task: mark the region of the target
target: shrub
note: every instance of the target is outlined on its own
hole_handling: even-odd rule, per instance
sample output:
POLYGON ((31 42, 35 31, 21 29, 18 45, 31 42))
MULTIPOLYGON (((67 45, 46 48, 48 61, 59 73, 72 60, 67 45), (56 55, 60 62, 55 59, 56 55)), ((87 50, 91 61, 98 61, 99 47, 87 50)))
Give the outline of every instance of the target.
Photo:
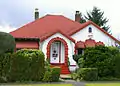
POLYGON ((10 67, 10 62, 11 54, 9 53, 5 53, 1 55, 0 56, 0 82, 7 82, 8 80, 10 67))
POLYGON ((9 34, 10 33, 1 32, 0 33, 0 54, 7 52, 14 52, 16 44, 15 46, 15 39, 13 38, 14 37, 9 34))
POLYGON ((78 74, 74 72, 74 73, 71 74, 71 76, 73 80, 77 80, 79 76, 78 75, 78 74))
POLYGON ((115 65, 114 67, 115 73, 115 77, 120 78, 120 54, 116 54, 114 60, 113 61, 115 65))
POLYGON ((98 78, 98 72, 97 68, 80 68, 77 73, 78 75, 79 80, 93 81, 97 80, 98 78))
POLYGON ((74 62, 75 60, 78 64, 78 61, 81 56, 82 55, 73 55, 74 62))
POLYGON ((113 61, 117 55, 118 54, 120 53, 118 49, 114 47, 97 46, 95 47, 86 48, 84 52, 84 56, 83 54, 80 59, 79 58, 78 63, 79 67, 88 68, 98 68, 98 76, 101 77, 106 77, 115 76, 115 70, 116 72, 115 68, 115 64, 117 64, 113 61))
POLYGON ((50 64, 48 60, 49 60, 48 58, 45 62, 45 71, 51 71, 50 64))
POLYGON ((44 78, 41 80, 44 82, 52 82, 52 75, 51 71, 46 71, 44 75, 44 78))
POLYGON ((11 59, 11 64, 10 77, 10 81, 41 81, 44 75, 45 70, 44 65, 45 65, 44 60, 44 54, 39 50, 35 50, 29 49, 31 50, 25 49, 21 49, 23 50, 20 50, 13 54, 12 58, 11 59))
POLYGON ((84 58, 79 58, 78 63, 77 63, 80 68, 83 68, 85 63, 84 58))
POLYGON ((120 78, 112 77, 101 77, 97 79, 100 81, 120 81, 120 78))
POLYGON ((60 67, 53 67, 52 70, 52 81, 55 82, 59 81, 59 80, 61 69, 60 67))
POLYGON ((55 82, 59 81, 60 74, 61 70, 60 67, 55 67, 51 68, 47 68, 47 71, 46 71, 43 79, 41 80, 44 82, 55 82), (49 70, 48 71, 48 69, 49 69, 49 70))

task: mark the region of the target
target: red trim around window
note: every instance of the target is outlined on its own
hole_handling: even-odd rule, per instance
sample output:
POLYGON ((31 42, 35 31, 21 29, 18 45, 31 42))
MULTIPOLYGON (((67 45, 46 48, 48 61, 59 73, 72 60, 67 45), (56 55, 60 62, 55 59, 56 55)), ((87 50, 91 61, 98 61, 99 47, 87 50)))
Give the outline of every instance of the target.
POLYGON ((52 39, 51 39, 48 44, 47 47, 47 58, 51 59, 50 58, 50 52, 51 44, 56 41, 58 41, 62 42, 65 48, 65 63, 50 63, 53 64, 62 64, 67 65, 68 59, 68 46, 66 42, 63 38, 57 37, 52 39))

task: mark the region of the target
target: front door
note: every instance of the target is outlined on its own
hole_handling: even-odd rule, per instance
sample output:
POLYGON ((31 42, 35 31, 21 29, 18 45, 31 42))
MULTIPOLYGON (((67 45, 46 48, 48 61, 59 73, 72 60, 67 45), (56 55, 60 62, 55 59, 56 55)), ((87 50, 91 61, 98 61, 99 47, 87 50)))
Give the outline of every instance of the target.
POLYGON ((62 44, 59 40, 58 42, 54 42, 51 44, 50 55, 50 63, 53 64, 59 64, 64 63, 65 57, 64 53, 65 55, 64 51, 64 47, 63 42, 62 44))

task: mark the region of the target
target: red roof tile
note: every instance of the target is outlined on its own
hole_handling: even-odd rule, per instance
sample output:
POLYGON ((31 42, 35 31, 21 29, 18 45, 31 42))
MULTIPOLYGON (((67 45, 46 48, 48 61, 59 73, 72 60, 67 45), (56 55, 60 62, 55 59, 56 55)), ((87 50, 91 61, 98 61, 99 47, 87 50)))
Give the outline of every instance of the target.
POLYGON ((100 41, 98 42, 96 42, 96 44, 97 46, 102 45, 104 46, 104 43, 100 41))
POLYGON ((78 41, 75 45, 76 48, 85 48, 85 46, 84 42, 80 41, 78 41))
POLYGON ((91 39, 87 39, 85 42, 85 46, 88 47, 95 47, 96 42, 94 41, 96 40, 91 39))
POLYGON ((42 40, 51 34, 52 34, 57 31, 59 31, 64 32, 68 37, 69 35, 69 31, 77 28, 78 29, 81 25, 80 23, 73 21, 63 16, 59 15, 55 16, 57 15, 47 15, 39 19, 37 19, 37 20, 30 23, 12 32, 9 33, 14 36, 16 38, 26 38, 37 37, 41 38, 39 39, 42 40))

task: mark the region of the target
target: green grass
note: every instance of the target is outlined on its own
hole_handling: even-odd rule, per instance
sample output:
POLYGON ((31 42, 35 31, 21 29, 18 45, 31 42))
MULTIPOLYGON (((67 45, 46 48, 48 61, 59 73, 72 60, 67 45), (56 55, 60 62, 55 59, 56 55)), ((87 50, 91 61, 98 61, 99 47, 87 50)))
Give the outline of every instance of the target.
POLYGON ((74 86, 71 84, 25 84, 19 85, 21 84, 17 85, 3 85, 6 86, 74 86))
POLYGON ((93 84, 87 84, 84 86, 120 86, 120 83, 95 83, 93 84))
POLYGON ((42 85, 37 85, 40 86, 74 86, 71 84, 40 84, 42 85))

